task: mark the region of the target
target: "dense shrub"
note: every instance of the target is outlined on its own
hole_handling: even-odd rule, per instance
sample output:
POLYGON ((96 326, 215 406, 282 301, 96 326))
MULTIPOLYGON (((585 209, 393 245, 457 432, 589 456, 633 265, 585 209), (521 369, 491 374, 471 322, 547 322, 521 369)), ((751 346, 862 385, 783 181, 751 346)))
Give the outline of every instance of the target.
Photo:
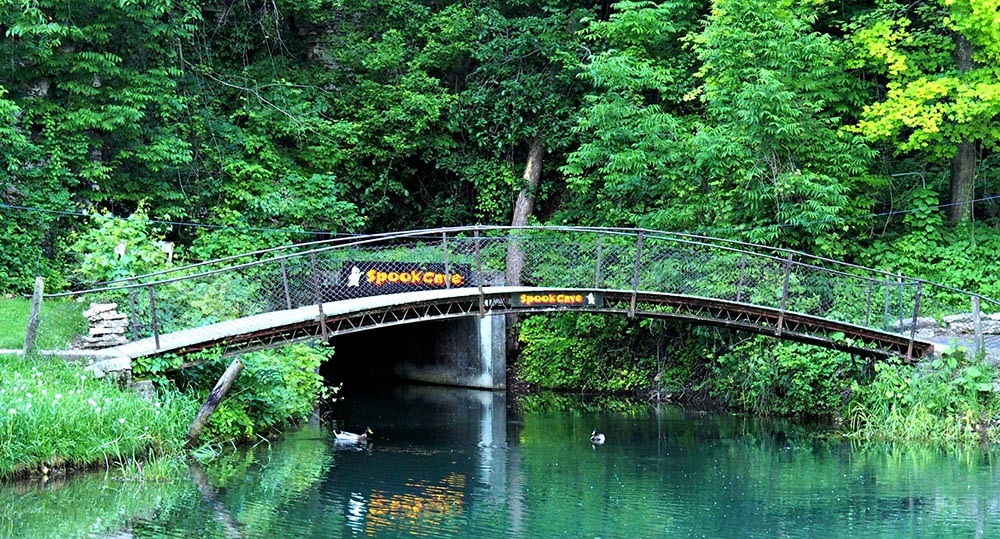
POLYGON ((535 316, 525 319, 520 327, 520 338, 524 346, 518 358, 517 373, 521 380, 547 388, 613 392, 630 391, 646 387, 655 375, 656 361, 647 357, 634 357, 632 346, 637 339, 636 328, 629 319, 584 313, 547 316, 535 316))
MULTIPOLYGON (((332 355, 332 348, 297 344, 278 349, 245 353, 240 358, 245 368, 213 415, 202 435, 206 441, 246 440, 287 424, 306 419, 321 400, 331 398, 336 390, 325 386, 324 381, 317 371, 320 364, 332 355)), ((136 365, 136 375, 151 377, 161 386, 168 387, 175 385, 187 396, 202 403, 232 360, 214 351, 209 351, 182 357, 172 356, 145 360, 136 365), (177 371, 183 363, 196 365, 177 371)))
POLYGON ((735 408, 760 414, 797 415, 838 415, 853 384, 862 375, 863 363, 857 356, 793 342, 779 341, 765 337, 755 336, 739 342, 727 352, 720 355, 712 361, 710 393, 735 408))
POLYGON ((969 359, 963 352, 955 352, 916 366, 890 362, 879 363, 875 367, 875 375, 864 383, 855 382, 851 388, 853 397, 846 410, 849 432, 854 436, 865 438, 979 442, 994 439, 998 435, 992 419, 996 411, 992 402, 993 389, 992 381, 997 375, 996 368, 978 360, 969 359))

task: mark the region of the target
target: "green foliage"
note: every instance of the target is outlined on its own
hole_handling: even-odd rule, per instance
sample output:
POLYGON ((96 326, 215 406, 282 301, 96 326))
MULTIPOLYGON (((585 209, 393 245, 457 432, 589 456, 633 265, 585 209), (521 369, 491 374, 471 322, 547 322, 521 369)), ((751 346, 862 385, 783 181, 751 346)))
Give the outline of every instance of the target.
POLYGON ((839 414, 845 403, 845 396, 853 381, 860 377, 863 365, 860 359, 848 354, 792 342, 777 342, 770 338, 757 336, 737 343, 727 352, 719 355, 711 364, 710 393, 733 407, 759 414, 830 416, 839 414))
POLYGON ((192 161, 191 146, 185 135, 184 109, 186 96, 178 92, 183 74, 182 49, 176 44, 190 42, 201 14, 196 2, 120 2, 82 1, 70 6, 59 2, 41 1, 0 10, 0 24, 6 28, 0 50, 7 88, 22 111, 17 124, 23 134, 31 132, 31 151, 12 163, 14 183, 26 185, 39 181, 54 191, 66 210, 67 194, 82 194, 86 200, 98 201, 113 198, 134 202, 150 196, 164 205, 181 197, 164 178, 177 173, 192 161))
POLYGON ((518 359, 517 370, 519 379, 532 384, 555 389, 569 389, 596 392, 627 392, 647 387, 655 369, 655 360, 636 360, 627 353, 627 341, 616 337, 631 331, 625 319, 589 314, 567 314, 556 316, 536 316, 525 319, 520 326, 520 338, 524 346, 518 359), (585 339, 580 336, 596 337, 600 335, 610 337, 585 339))
MULTIPOLYGON (((997 229, 984 223, 966 223, 959 226, 949 226, 944 223, 943 216, 936 208, 938 197, 932 190, 920 189, 913 192, 911 205, 915 209, 905 214, 902 226, 895 232, 877 240, 859 253, 859 263, 895 273, 917 276, 925 280, 964 290, 974 290, 987 297, 1000 298, 1000 286, 992 276, 992 270, 1000 261, 1000 234, 997 229)), ((935 299, 958 312, 971 310, 966 298, 944 296, 935 299)))
POLYGON ((168 267, 168 255, 163 249, 164 232, 148 220, 147 209, 141 205, 128 219, 121 219, 108 215, 94 215, 95 228, 78 234, 68 249, 68 253, 78 259, 74 272, 79 282, 96 283, 129 278, 168 267))
POLYGON ((842 254, 841 240, 851 229, 840 222, 844 217, 869 211, 864 201, 852 202, 853 194, 870 186, 867 170, 874 153, 858 138, 840 130, 844 117, 857 106, 864 94, 859 83, 841 68, 847 56, 843 44, 830 35, 814 30, 819 13, 814 5, 803 6, 790 2, 717 1, 704 31, 693 40, 702 64, 699 74, 704 82, 698 92, 706 108, 707 125, 696 134, 697 161, 703 165, 707 188, 718 198, 712 216, 736 227, 751 242, 787 245, 826 255, 842 254))
POLYGON ((856 381, 852 385, 852 399, 845 414, 852 435, 863 438, 951 441, 975 443, 997 435, 987 430, 993 427, 991 419, 994 413, 992 382, 997 373, 995 367, 981 361, 969 360, 963 351, 957 351, 916 367, 894 363, 880 363, 876 365, 874 377, 864 385, 856 381))
MULTIPOLYGON (((319 402, 333 398, 336 389, 327 388, 318 372, 319 365, 333 355, 332 348, 303 345, 289 345, 280 349, 245 353, 241 357, 245 367, 231 389, 212 416, 203 434, 205 439, 217 442, 248 440, 277 428, 307 419, 319 402)), ((137 362, 134 368, 136 375, 153 379, 161 386, 177 385, 183 393, 193 400, 203 402, 232 359, 221 357, 217 352, 208 351, 183 357, 147 358, 137 362), (196 364, 177 373, 183 362, 196 364)))
MULTIPOLYGON (((226 272, 203 279, 186 279, 155 287, 156 309, 156 319, 160 333, 201 326, 263 312, 266 299, 259 282, 236 272, 226 272)), ((152 313, 148 296, 143 289, 136 292, 136 318, 138 323, 148 328, 152 327, 152 313)))
POLYGON ((694 89, 695 58, 684 42, 689 33, 695 32, 706 6, 688 2, 616 2, 614 12, 608 21, 588 19, 584 33, 588 45, 599 49, 580 66, 580 77, 596 88, 588 93, 573 131, 581 140, 580 146, 569 154, 561 170, 567 177, 568 187, 574 198, 562 209, 567 219, 584 224, 621 225, 649 224, 648 215, 654 211, 662 216, 657 226, 679 230, 697 220, 698 211, 694 203, 700 195, 690 157, 695 151, 688 134, 700 124, 693 116, 686 116, 694 104, 682 98, 694 89))
POLYGON ((899 9, 908 4, 887 0, 876 2, 876 8, 858 20, 851 37, 858 50, 860 63, 887 78, 886 91, 882 100, 865 107, 863 117, 855 129, 871 138, 891 141, 898 152, 921 152, 935 159, 949 159, 954 155, 956 144, 964 139, 978 141, 990 148, 996 148, 1000 133, 993 120, 1000 109, 1000 87, 996 76, 1000 54, 1000 47, 995 39, 999 28, 994 16, 996 5, 990 0, 973 0, 922 2, 913 5, 913 9, 899 9), (964 68, 955 61, 959 35, 968 40, 974 65, 964 68))

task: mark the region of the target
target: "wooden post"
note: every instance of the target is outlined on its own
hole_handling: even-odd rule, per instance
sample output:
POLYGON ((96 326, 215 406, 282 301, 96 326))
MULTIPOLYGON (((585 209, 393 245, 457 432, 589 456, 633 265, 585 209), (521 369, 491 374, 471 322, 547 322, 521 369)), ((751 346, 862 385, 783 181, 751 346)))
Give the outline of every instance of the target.
POLYGON ((205 403, 201 407, 194 420, 190 426, 186 436, 185 446, 190 448, 195 445, 200 434, 209 419, 244 367, 243 363, 238 358, 233 360, 213 389, 205 403))
POLYGON ((34 349, 37 330, 40 320, 40 312, 44 287, 44 279, 40 276, 36 277, 34 290, 30 306, 30 312, 26 332, 24 344, 24 354, 27 355, 34 349))
POLYGON ((977 295, 972 295, 972 308, 974 335, 974 352, 977 358, 985 353, 985 347, 984 336, 981 317, 980 302, 980 297, 977 295))

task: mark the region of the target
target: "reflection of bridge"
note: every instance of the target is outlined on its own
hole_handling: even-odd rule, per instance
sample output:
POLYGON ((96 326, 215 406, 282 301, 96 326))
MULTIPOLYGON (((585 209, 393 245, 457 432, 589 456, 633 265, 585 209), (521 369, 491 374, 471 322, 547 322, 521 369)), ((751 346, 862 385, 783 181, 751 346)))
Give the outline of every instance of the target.
POLYGON ((873 358, 921 358, 934 347, 917 333, 917 320, 973 311, 979 328, 979 308, 995 313, 1000 305, 966 292, 915 279, 794 252, 710 238, 646 230, 556 227, 461 227, 364 236, 278 248, 160 272, 67 295, 82 301, 115 301, 129 316, 131 343, 101 352, 104 357, 135 358, 221 347, 226 350, 251 349, 405 323, 517 312, 584 311, 659 318, 720 326, 837 349, 873 358))

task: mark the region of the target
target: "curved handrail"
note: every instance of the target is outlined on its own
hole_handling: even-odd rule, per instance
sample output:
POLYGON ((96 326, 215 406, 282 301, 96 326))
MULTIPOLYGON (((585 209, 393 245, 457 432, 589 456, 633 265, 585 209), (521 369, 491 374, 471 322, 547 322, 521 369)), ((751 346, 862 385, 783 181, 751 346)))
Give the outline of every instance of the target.
MULTIPOLYGON (((695 245, 711 246, 724 251, 769 256, 775 260, 783 260, 788 255, 879 275, 884 278, 901 278, 905 281, 920 281, 939 288, 963 295, 976 296, 984 300, 1000 305, 1000 300, 919 278, 879 269, 862 266, 797 250, 751 243, 737 240, 685 233, 642 228, 606 227, 542 226, 526 226, 477 225, 471 226, 430 228, 407 231, 366 234, 274 247, 185 265, 120 279, 95 283, 90 287, 67 292, 45 293, 45 297, 72 297, 90 293, 168 283, 187 278, 205 276, 224 271, 245 268, 270 262, 382 241, 442 234, 459 234, 464 232, 517 231, 529 231, 591 232, 633 238, 642 233, 647 238, 667 238, 673 241, 695 245), (302 247, 315 247, 293 253, 223 267, 218 270, 190 273, 193 269, 222 264, 233 261, 302 247), (153 279, 170 273, 181 273, 181 277, 165 279, 153 279), (764 255, 762 251, 774 251, 775 255, 764 255)), ((854 275, 847 271, 839 270, 844 275, 854 275)))

